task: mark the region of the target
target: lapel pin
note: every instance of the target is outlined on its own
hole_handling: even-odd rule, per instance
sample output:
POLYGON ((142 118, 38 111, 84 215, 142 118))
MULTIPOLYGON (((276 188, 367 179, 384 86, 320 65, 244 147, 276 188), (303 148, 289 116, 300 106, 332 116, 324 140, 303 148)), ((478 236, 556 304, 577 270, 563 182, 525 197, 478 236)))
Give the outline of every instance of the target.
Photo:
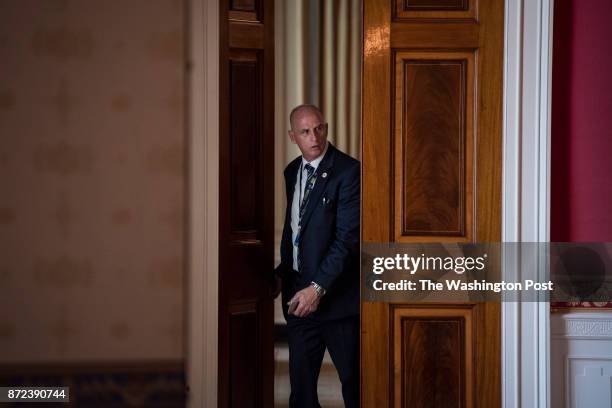
POLYGON ((327 172, 325 172, 322 174, 322 178, 326 178, 327 176, 327 172))

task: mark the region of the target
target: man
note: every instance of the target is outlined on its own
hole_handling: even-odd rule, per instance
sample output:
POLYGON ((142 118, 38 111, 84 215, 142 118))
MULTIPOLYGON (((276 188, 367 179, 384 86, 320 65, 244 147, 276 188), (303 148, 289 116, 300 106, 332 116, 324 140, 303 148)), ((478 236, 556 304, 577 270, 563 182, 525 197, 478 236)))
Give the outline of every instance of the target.
POLYGON ((327 125, 320 110, 312 105, 300 105, 291 112, 289 137, 299 148, 302 155, 291 162, 284 171, 287 196, 287 207, 281 246, 281 263, 276 269, 276 274, 282 278, 283 313, 287 321, 289 350, 291 391, 290 407, 318 408, 317 381, 326 347, 339 374, 345 407, 359 407, 359 279, 360 165, 358 161, 341 152, 327 141, 327 125))

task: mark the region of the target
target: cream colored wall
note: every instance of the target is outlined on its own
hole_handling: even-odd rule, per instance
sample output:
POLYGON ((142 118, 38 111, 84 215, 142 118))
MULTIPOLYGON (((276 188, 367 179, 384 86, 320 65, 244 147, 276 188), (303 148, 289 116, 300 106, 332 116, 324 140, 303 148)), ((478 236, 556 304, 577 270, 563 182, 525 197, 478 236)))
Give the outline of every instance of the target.
POLYGON ((184 206, 186 175, 184 155, 184 9, 183 0, 3 0, 0 5, 0 362, 15 362, 179 359, 183 357, 184 206))

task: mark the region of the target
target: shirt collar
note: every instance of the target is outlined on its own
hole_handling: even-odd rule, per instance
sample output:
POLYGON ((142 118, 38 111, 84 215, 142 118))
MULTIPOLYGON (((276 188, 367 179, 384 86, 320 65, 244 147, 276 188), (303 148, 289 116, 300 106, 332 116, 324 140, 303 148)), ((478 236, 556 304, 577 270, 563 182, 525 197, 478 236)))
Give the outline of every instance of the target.
POLYGON ((300 168, 304 169, 305 164, 310 164, 314 169, 316 171, 320 163, 324 157, 328 149, 329 145, 329 141, 326 141, 326 145, 322 154, 315 159, 310 162, 306 161, 306 160, 302 155, 302 167, 300 168))

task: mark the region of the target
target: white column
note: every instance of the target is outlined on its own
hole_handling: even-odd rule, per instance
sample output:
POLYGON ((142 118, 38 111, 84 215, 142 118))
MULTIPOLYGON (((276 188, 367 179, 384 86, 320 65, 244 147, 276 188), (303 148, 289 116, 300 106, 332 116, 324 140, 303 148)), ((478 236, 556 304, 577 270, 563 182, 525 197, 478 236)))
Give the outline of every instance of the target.
MULTIPOLYGON (((504 104, 503 220, 503 242, 549 242, 550 182, 550 111, 553 0, 506 0, 505 19, 504 104)), ((504 303, 502 307, 502 384, 503 406, 508 408, 550 407, 550 337, 549 333, 550 321, 549 304, 544 302, 523 302, 519 303, 504 303)), ((527 260, 518 258, 504 260, 504 279, 514 281, 544 275, 547 259, 538 259, 538 268, 525 268, 527 260)))

